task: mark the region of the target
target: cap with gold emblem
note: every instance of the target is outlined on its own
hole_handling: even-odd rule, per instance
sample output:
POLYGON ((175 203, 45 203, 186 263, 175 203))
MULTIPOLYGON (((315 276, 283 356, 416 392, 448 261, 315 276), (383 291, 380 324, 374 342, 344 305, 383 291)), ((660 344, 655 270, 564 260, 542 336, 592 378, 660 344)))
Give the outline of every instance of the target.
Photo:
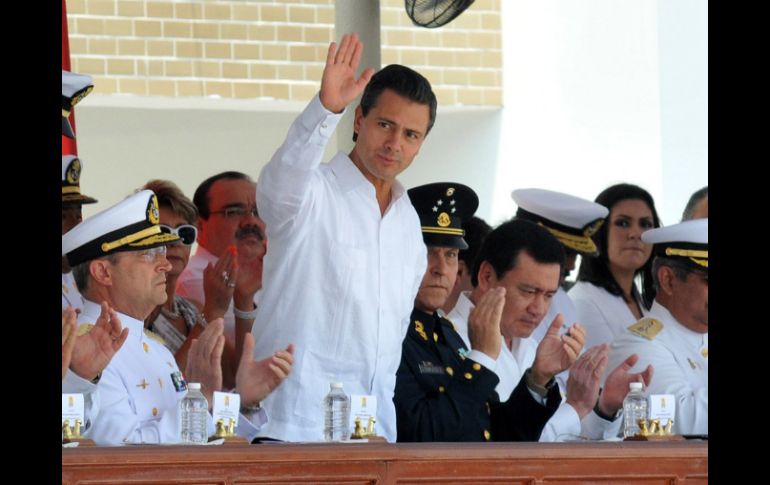
POLYGON ((530 188, 514 190, 511 195, 518 207, 516 217, 532 221, 546 228, 566 247, 585 255, 596 256, 599 251, 592 238, 604 222, 608 214, 608 209, 600 204, 568 194, 542 189, 530 188))
POLYGON ((161 232, 157 199, 151 190, 143 190, 100 212, 86 219, 62 236, 62 256, 66 256, 71 267, 96 258, 122 251, 144 250, 164 245, 180 239, 178 235, 161 232))
POLYGON ((708 219, 697 219, 683 222, 669 226, 652 229, 642 233, 641 240, 649 244, 654 244, 653 253, 657 256, 677 259, 684 262, 692 268, 708 272, 708 219))
POLYGON ((73 107, 93 90, 93 84, 91 76, 78 74, 66 71, 62 69, 62 133, 69 138, 75 138, 75 135, 69 122, 68 118, 73 107))
POLYGON ((467 249, 468 245, 463 238, 464 234, 462 223, 473 215, 477 209, 479 204, 478 198, 474 191, 465 185, 454 183, 433 183, 412 188, 408 192, 409 197, 418 214, 421 222, 423 238, 426 245, 430 246, 451 247, 462 249, 467 249))
POLYGON ((81 160, 76 155, 62 155, 62 205, 79 204, 86 204, 97 203, 96 199, 85 195, 80 192, 80 176, 82 172, 83 165, 81 160))

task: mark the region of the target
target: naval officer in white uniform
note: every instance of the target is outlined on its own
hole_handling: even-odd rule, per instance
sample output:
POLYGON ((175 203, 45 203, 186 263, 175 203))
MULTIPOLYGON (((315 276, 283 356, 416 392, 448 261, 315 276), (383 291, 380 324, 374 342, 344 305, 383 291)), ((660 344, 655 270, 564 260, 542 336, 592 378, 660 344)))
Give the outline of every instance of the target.
MULTIPOLYGON (((85 435, 100 445, 116 445, 130 443, 171 443, 179 441, 178 401, 186 394, 186 383, 172 355, 158 336, 144 329, 144 320, 156 306, 166 301, 165 276, 170 266, 165 256, 166 244, 180 239, 176 234, 162 233, 160 228, 157 199, 152 191, 144 190, 89 218, 62 237, 62 254, 66 256, 85 300, 83 311, 78 319, 79 332, 90 332, 101 311, 101 303, 106 302, 114 309, 123 326, 128 329, 128 338, 103 371, 99 383, 100 414, 85 435)), ((250 358, 254 345, 253 338, 247 338, 236 378, 236 392, 240 393, 243 407, 237 433, 249 439, 254 438, 267 417, 257 406, 288 374, 292 364, 292 346, 257 363, 250 358)), ((213 391, 220 390, 222 380, 221 357, 224 341, 222 319, 215 319, 191 345, 186 371, 187 378, 200 384, 211 407, 213 391)), ((209 416, 209 434, 213 434, 213 425, 209 416)))
POLYGON ((645 390, 646 394, 672 394, 676 396, 676 408, 673 431, 677 434, 708 434, 708 219, 699 219, 643 232, 642 241, 654 245, 653 275, 657 293, 648 316, 629 326, 611 345, 609 368, 632 352, 640 356, 637 366, 653 365, 656 376, 645 390))

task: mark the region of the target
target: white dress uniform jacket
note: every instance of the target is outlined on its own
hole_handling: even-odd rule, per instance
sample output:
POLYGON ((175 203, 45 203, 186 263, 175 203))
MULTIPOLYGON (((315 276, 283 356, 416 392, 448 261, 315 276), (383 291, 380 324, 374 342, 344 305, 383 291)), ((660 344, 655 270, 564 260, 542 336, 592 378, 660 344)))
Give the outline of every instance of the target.
POLYGON ((655 367, 652 381, 645 391, 645 395, 656 394, 672 394, 676 396, 676 410, 674 422, 674 434, 708 434, 708 333, 703 334, 692 331, 679 323, 667 309, 655 301, 647 318, 631 326, 611 344, 608 369, 612 369, 634 352, 641 358, 630 372, 639 372, 651 363, 655 367), (658 320, 659 324, 649 324, 650 319, 658 320))
MULTIPOLYGON (((182 376, 172 355, 160 338, 144 329, 144 322, 121 313, 117 313, 122 325, 129 329, 129 336, 103 372, 98 385, 100 396, 100 413, 90 429, 83 435, 94 440, 97 445, 113 445, 147 443, 177 443, 180 438, 180 419, 178 402, 186 395, 186 390, 177 390, 171 375, 182 376)), ((257 436, 259 427, 266 419, 264 412, 253 418, 254 424, 241 414, 236 433, 250 440, 257 436)), ((101 311, 100 305, 85 299, 83 312, 78 319, 79 324, 94 324, 101 311)), ((208 420, 208 434, 212 435, 215 431, 210 414, 208 420)))
MULTIPOLYGON (((638 321, 621 296, 612 295, 604 289, 584 281, 579 281, 569 290, 568 295, 572 300, 577 310, 577 322, 584 326, 587 332, 585 349, 603 343, 610 343, 625 331, 626 326, 638 321)), ((643 317, 647 316, 647 311, 640 302, 639 306, 643 317)))
POLYGON ((328 164, 320 164, 325 147, 341 116, 324 109, 317 94, 304 111, 291 125, 285 141, 262 171, 257 184, 257 205, 266 224, 270 247, 264 259, 264 286, 261 304, 252 331, 256 341, 255 358, 261 359, 293 342, 296 346, 294 371, 263 403, 271 418, 262 435, 289 441, 317 441, 323 438, 324 413, 322 403, 332 381, 342 382, 345 393, 375 395, 377 399, 376 432, 392 442, 396 440, 395 410, 393 400, 396 374, 415 296, 427 264, 426 249, 422 238, 419 219, 402 185, 396 181, 392 189, 392 201, 382 216, 373 187, 345 153, 338 152, 328 164))

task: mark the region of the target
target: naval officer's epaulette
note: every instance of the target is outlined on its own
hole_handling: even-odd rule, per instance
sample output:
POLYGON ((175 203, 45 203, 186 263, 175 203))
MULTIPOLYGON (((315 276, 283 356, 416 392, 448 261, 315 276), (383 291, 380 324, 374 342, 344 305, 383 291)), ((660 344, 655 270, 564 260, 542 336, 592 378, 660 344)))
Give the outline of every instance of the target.
POLYGON ((149 337, 165 346, 166 344, 163 338, 159 335, 153 332, 148 329, 144 329, 144 333, 149 337))
POLYGON ((654 340, 655 338, 662 330, 664 326, 662 322, 653 318, 645 317, 628 327, 628 330, 635 334, 640 336, 649 340, 654 340))

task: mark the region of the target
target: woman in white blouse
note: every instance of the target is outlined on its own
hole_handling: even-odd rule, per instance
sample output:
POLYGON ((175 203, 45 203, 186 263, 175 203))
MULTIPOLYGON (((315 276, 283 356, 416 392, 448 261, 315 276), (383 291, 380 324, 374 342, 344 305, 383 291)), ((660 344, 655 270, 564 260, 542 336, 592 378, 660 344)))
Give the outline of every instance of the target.
POLYGON ((582 258, 576 284, 567 293, 576 305, 578 320, 587 329, 586 348, 603 343, 609 343, 630 325, 645 316, 654 298, 651 273, 651 259, 652 245, 641 242, 641 234, 648 229, 661 226, 651 195, 639 186, 628 184, 618 184, 605 189, 594 201, 610 209, 607 221, 593 237, 600 253, 596 258, 582 258), (634 280, 638 278, 641 284, 641 293, 634 280))

